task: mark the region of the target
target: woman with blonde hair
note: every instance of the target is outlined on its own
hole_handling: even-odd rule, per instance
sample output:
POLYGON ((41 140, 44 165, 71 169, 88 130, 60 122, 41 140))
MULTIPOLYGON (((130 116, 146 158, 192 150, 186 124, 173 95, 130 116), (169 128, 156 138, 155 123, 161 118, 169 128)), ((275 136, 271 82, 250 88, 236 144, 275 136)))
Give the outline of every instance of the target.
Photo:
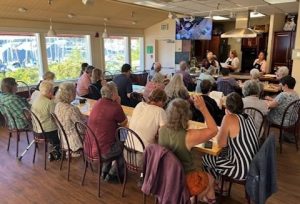
POLYGON ((203 115, 205 119, 207 127, 203 129, 188 129, 188 122, 191 116, 190 107, 189 103, 185 100, 177 98, 170 102, 167 109, 167 123, 159 131, 159 144, 172 151, 182 164, 186 177, 186 184, 191 196, 198 195, 203 202, 210 203, 215 203, 214 180, 211 175, 195 167, 191 151, 192 147, 196 145, 207 141, 217 134, 217 126, 209 112, 202 97, 198 96, 195 96, 194 103, 196 107, 203 115))
POLYGON ((168 99, 168 101, 170 101, 175 98, 180 98, 179 92, 183 89, 187 90, 184 84, 183 80, 183 76, 180 74, 175 74, 172 78, 170 82, 166 85, 165 89, 164 89, 167 95, 168 99))
POLYGON ((88 98, 99 100, 97 99, 101 98, 101 93, 100 91, 103 85, 104 86, 106 84, 106 80, 103 79, 103 71, 101 69, 95 68, 94 70, 93 68, 91 79, 91 85, 89 87, 89 93, 88 98))
MULTIPOLYGON (((75 85, 73 83, 67 82, 63 82, 65 83, 60 84, 58 91, 56 95, 56 100, 57 104, 56 104, 54 112, 64 128, 65 131, 68 138, 68 143, 69 141, 70 149, 76 153, 72 153, 72 157, 76 157, 81 155, 80 154, 75 152, 78 150, 82 148, 82 144, 81 140, 77 134, 75 128, 75 122, 84 122, 85 118, 81 113, 78 107, 75 106, 70 103, 75 99, 76 93, 75 85)), ((63 137, 62 136, 61 140, 63 148, 67 148, 67 144, 63 137)))
POLYGON ((228 59, 224 62, 228 65, 227 66, 223 68, 228 68, 230 71, 235 72, 240 72, 240 62, 238 57, 237 52, 236 50, 230 50, 228 59))

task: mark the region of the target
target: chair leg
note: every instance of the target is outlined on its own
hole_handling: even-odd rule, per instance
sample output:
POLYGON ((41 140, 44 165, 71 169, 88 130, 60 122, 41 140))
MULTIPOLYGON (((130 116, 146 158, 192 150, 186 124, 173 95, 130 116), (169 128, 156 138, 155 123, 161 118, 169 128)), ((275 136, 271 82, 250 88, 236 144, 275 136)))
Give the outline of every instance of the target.
POLYGON ((88 162, 86 159, 85 164, 83 175, 81 182, 81 186, 85 185, 84 184, 84 183, 86 172, 88 166, 88 162))
POLYGON ((124 178, 123 183, 122 192, 121 196, 124 197, 124 194, 127 181, 127 172, 128 174, 126 164, 124 164, 124 178))
POLYGON ((46 170, 47 154, 48 150, 47 152, 48 146, 47 140, 46 142, 45 140, 45 144, 44 157, 44 170, 46 170))
POLYGON ((18 159, 19 145, 20 137, 20 133, 18 132, 17 133, 16 147, 16 156, 18 159))
POLYGON ((70 173, 70 169, 71 157, 70 152, 69 150, 68 164, 68 170, 67 179, 69 182, 70 173))
POLYGON ((298 143, 298 134, 299 130, 298 127, 295 126, 294 129, 294 134, 295 140, 296 150, 298 151, 299 150, 298 143))
POLYGON ((229 181, 229 186, 228 193, 228 197, 230 197, 232 184, 232 181, 229 181))
POLYGON ((63 162, 66 156, 65 157, 66 152, 62 150, 62 156, 60 166, 60 172, 62 169, 63 162))
POLYGON ((9 132, 9 137, 8 142, 7 151, 9 151, 11 138, 12 136, 12 132, 9 132))
POLYGON ((144 192, 143 195, 143 204, 146 204, 146 196, 144 192))
POLYGON ((34 148, 33 161, 33 163, 35 163, 35 159, 37 147, 37 142, 35 140, 34 148))
POLYGON ((282 149, 283 137, 283 132, 281 128, 280 131, 279 139, 280 147, 280 153, 282 153, 282 149))
POLYGON ((100 189, 101 175, 101 170, 102 170, 100 162, 99 161, 98 170, 98 197, 100 197, 100 189))
POLYGON ((28 145, 30 144, 29 139, 28 131, 25 131, 28 145))
POLYGON ((269 124, 268 126, 267 134, 266 138, 267 137, 269 136, 270 128, 271 128, 269 124))

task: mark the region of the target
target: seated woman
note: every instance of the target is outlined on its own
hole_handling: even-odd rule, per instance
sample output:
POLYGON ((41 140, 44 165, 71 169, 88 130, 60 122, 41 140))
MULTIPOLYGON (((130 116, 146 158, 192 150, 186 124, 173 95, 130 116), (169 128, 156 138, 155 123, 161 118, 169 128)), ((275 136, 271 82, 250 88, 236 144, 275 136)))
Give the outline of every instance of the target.
POLYGON ((258 136, 256 132, 253 118, 247 114, 243 113, 243 102, 241 96, 236 93, 232 93, 227 96, 226 103, 226 114, 223 119, 222 124, 217 135, 217 140, 218 146, 223 148, 223 150, 219 156, 205 155, 203 158, 203 165, 205 170, 214 176, 219 183, 222 175, 227 176, 234 179, 241 180, 245 179, 249 170, 250 163, 255 155, 259 149, 259 145, 258 136))
MULTIPOLYGON (((53 113, 55 108, 55 104, 53 98, 53 83, 47 80, 45 80, 40 83, 39 90, 40 88, 40 93, 39 95, 34 101, 31 108, 32 112, 37 116, 40 121, 44 131, 45 137, 49 140, 52 145, 53 149, 50 153, 49 156, 50 161, 54 160, 58 160, 61 158, 60 147, 60 142, 56 125, 52 119, 51 117, 51 113, 53 113)), ((34 125, 33 128, 35 133, 42 133, 42 129, 41 131, 39 127, 34 125), (34 129, 37 128, 39 129, 34 129)))
MULTIPOLYGON (((270 111, 268 115, 268 119, 271 123, 275 124, 280 125, 282 121, 283 114, 285 110, 291 102, 292 102, 299 99, 299 95, 294 90, 294 88, 296 84, 296 79, 288 75, 282 78, 281 77, 280 84, 281 82, 283 92, 282 92, 273 99, 274 98, 268 97, 267 98, 267 106, 269 107, 270 111)), ((289 120, 291 119, 288 115, 285 119, 284 124, 285 125, 290 124, 288 123, 293 122, 289 120)), ((287 114, 289 115, 292 113, 288 112, 287 114)))
POLYGON ((266 59, 266 53, 263 51, 261 51, 258 56, 258 58, 254 61, 253 66, 254 68, 258 70, 262 73, 265 74, 267 70, 266 71, 267 67, 267 63, 265 59, 266 59))
POLYGON ((207 125, 207 128, 202 129, 188 130, 188 124, 191 114, 189 110, 189 103, 182 99, 175 99, 168 104, 167 113, 167 124, 159 130, 159 144, 171 150, 176 156, 182 164, 186 177, 187 187, 191 195, 199 195, 201 200, 210 203, 215 203, 214 182, 212 176, 198 169, 194 165, 191 151, 191 147, 209 140, 217 133, 217 127, 206 106, 203 98, 199 96, 195 96, 194 101, 195 106, 200 110, 204 117, 207 125))
POLYGON ((222 92, 226 96, 231 93, 237 91, 239 89, 240 89, 238 84, 236 80, 233 78, 229 76, 229 70, 227 69, 222 69, 221 73, 222 73, 223 76, 218 78, 216 84, 217 82, 217 91, 222 92))
MULTIPOLYGON (((203 80, 200 85, 202 96, 209 111, 218 126, 221 125, 221 122, 224 116, 224 112, 220 109, 215 100, 210 97, 209 94, 210 93, 212 89, 212 85, 210 81, 208 80, 203 80)), ((192 110, 193 114, 193 120, 201 122, 204 122, 204 118, 202 114, 197 109, 193 109, 195 110, 192 110)))
POLYGON ((201 66, 205 68, 206 69, 207 69, 213 74, 214 74, 216 69, 217 71, 220 67, 219 62, 218 64, 218 60, 217 62, 214 57, 213 52, 209 51, 208 51, 205 60, 204 58, 201 64, 201 66))
POLYGON ((7 116, 8 128, 13 129, 23 129, 27 128, 29 124, 28 123, 26 118, 23 113, 23 108, 29 108, 30 106, 25 98, 19 97, 21 96, 16 95, 17 89, 18 84, 17 84, 15 79, 10 77, 7 77, 2 80, 1 84, 1 88, 2 92, 0 95, 0 104, 3 104, 6 108, 0 105, 0 108, 1 112, 7 116), (15 127, 13 120, 14 117, 17 127, 15 127))
MULTIPOLYGON (((161 89, 156 89, 151 92, 148 103, 144 102, 140 102, 135 108, 133 112, 132 116, 130 120, 129 128, 136 132, 140 137, 144 143, 145 147, 150 144, 157 143, 157 137, 159 128, 165 125, 167 119, 165 110, 163 108, 167 99, 166 93, 161 89)), ((143 152, 141 147, 137 147, 137 151, 143 152)))
POLYGON ((89 98, 97 100, 100 98, 101 98, 101 90, 102 86, 106 84, 106 82, 103 78, 103 74, 101 69, 95 68, 94 70, 93 68, 91 79, 91 85, 89 87, 89 91, 88 98, 89 98))
POLYGON ((43 76, 43 80, 40 81, 36 88, 36 90, 39 90, 39 87, 42 81, 44 81, 44 80, 53 82, 55 78, 55 73, 51 72, 52 71, 47 71, 43 76))
MULTIPOLYGON (((75 128, 75 122, 79 121, 80 122, 85 122, 85 118, 81 113, 78 107, 75 106, 70 103, 75 99, 76 93, 75 85, 73 83, 65 82, 61 84, 60 85, 58 91, 56 95, 56 101, 57 103, 54 112, 64 128, 65 131, 68 138, 68 143, 69 141, 70 148, 73 152, 71 157, 76 157, 80 156, 80 154, 75 152, 82 148, 82 144, 81 140, 77 134, 75 128)), ((63 137, 62 140, 62 146, 67 149, 67 144, 63 137)))
POLYGON ((184 84, 183 80, 183 76, 180 74, 175 74, 172 78, 171 80, 165 88, 164 90, 165 90, 167 97, 168 98, 167 101, 168 102, 175 98, 178 98, 179 96, 179 91, 180 89, 184 89, 187 90, 187 89, 184 84))
POLYGON ((212 75, 212 70, 207 70, 207 71, 200 73, 200 74, 197 80, 197 83, 195 91, 199 93, 201 93, 201 89, 200 86, 201 82, 205 80, 209 80, 214 87, 216 86, 216 82, 213 76, 212 75))
POLYGON ((162 89, 163 91, 165 87, 163 82, 164 82, 163 78, 162 78, 158 75, 157 74, 152 77, 151 81, 147 82, 147 83, 144 90, 143 94, 143 98, 147 101, 149 100, 149 96, 153 90, 158 89, 162 89))
POLYGON ((279 80, 284 77, 289 75, 289 71, 288 67, 284 66, 282 66, 278 68, 276 72, 276 79, 279 80))
POLYGON ((230 50, 229 54, 229 58, 224 62, 228 65, 223 69, 228 69, 232 72, 240 72, 241 68, 240 70, 240 62, 238 58, 236 50, 230 50))

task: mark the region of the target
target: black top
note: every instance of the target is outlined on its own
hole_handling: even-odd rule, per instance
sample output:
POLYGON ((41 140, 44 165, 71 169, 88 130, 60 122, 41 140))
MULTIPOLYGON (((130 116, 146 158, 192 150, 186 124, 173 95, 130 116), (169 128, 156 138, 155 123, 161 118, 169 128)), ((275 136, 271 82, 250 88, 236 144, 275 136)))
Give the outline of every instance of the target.
POLYGON ((131 79, 129 78, 124 74, 121 74, 117 76, 113 79, 114 84, 115 83, 116 83, 118 90, 119 95, 121 98, 121 104, 124 105, 129 106, 131 105, 130 100, 127 95, 128 93, 132 93, 133 92, 132 83, 131 79))
POLYGON ((95 83, 92 83, 89 87, 89 91, 88 98, 97 100, 101 98, 102 97, 101 94, 101 89, 102 87, 101 80, 99 80, 95 83))

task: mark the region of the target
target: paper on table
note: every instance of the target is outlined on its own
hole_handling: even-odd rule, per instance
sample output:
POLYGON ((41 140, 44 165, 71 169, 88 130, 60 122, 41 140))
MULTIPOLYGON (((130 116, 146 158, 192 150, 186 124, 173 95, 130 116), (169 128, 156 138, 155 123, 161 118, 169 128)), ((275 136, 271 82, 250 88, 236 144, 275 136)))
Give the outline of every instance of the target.
POLYGON ((209 96, 216 101, 216 102, 220 109, 222 109, 222 105, 221 101, 224 95, 223 92, 213 91, 209 93, 209 96))
POLYGON ((220 63, 221 65, 221 67, 226 68, 228 67, 228 64, 226 63, 220 63))

